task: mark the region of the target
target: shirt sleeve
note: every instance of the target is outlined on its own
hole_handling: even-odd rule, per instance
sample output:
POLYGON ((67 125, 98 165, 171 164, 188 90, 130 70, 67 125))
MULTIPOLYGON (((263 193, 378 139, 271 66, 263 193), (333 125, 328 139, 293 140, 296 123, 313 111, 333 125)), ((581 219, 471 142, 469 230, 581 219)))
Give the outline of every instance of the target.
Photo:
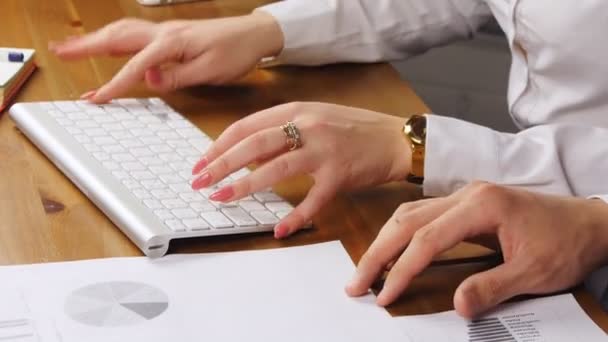
MULTIPOLYGON (((585 197, 590 197, 598 194, 608 194, 608 184, 605 180, 605 175, 608 169, 608 129, 580 124, 550 124, 532 127, 515 134, 503 133, 481 126, 452 118, 430 115, 427 119, 427 139, 426 143, 424 193, 429 196, 441 196, 450 194, 473 180, 482 180, 502 185, 515 186, 538 192, 585 197)), ((608 200, 608 196, 603 196, 603 200, 608 200)))
POLYGON ((309 65, 317 65, 338 62, 372 62, 383 60, 399 59, 423 52, 432 47, 458 39, 468 37, 490 18, 491 12, 483 0, 298 0, 286 0, 261 7, 257 10, 267 11, 277 19, 285 37, 284 49, 276 61, 283 63, 309 65))

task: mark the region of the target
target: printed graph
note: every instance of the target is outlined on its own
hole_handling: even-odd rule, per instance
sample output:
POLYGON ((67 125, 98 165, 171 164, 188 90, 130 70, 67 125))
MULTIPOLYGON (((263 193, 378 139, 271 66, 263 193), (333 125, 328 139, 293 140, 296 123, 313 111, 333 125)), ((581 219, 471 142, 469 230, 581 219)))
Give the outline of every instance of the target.
POLYGON ((497 318, 487 318, 472 321, 468 326, 468 330, 469 342, 498 342, 517 341, 514 337, 503 323, 497 318))
POLYGON ((75 291, 67 298, 65 309, 67 315, 76 321, 89 326, 106 327, 126 326, 137 324, 154 319, 164 313, 169 305, 168 297, 163 291, 146 284, 134 282, 105 282, 86 286, 75 291))

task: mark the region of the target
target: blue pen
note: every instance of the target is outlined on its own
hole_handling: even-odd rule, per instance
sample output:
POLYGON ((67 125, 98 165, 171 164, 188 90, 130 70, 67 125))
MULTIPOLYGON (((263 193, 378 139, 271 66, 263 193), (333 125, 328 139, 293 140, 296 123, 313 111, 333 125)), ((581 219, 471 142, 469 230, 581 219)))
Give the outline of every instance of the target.
POLYGON ((24 54, 20 52, 10 51, 0 51, 0 62, 11 62, 22 63, 24 60, 24 54))

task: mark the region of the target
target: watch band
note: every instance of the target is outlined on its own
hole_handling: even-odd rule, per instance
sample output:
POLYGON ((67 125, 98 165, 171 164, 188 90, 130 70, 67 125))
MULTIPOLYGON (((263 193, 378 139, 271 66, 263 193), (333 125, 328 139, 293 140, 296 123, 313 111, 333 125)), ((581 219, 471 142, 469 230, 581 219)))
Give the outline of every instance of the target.
POLYGON ((426 115, 413 115, 408 119, 403 128, 403 132, 410 142, 411 150, 411 170, 406 179, 408 182, 416 184, 422 184, 424 180, 424 166, 425 156, 426 134, 426 128, 427 124, 426 115))

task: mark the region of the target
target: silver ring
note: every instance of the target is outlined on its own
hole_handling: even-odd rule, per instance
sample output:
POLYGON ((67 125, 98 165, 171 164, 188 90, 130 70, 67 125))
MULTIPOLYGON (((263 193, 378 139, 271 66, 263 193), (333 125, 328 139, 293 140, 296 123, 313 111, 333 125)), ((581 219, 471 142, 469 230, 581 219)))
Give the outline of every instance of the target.
POLYGON ((288 121, 286 124, 281 126, 281 128, 285 134, 287 140, 286 140, 289 151, 292 151, 301 147, 302 147, 301 135, 298 129, 292 121, 288 121))

